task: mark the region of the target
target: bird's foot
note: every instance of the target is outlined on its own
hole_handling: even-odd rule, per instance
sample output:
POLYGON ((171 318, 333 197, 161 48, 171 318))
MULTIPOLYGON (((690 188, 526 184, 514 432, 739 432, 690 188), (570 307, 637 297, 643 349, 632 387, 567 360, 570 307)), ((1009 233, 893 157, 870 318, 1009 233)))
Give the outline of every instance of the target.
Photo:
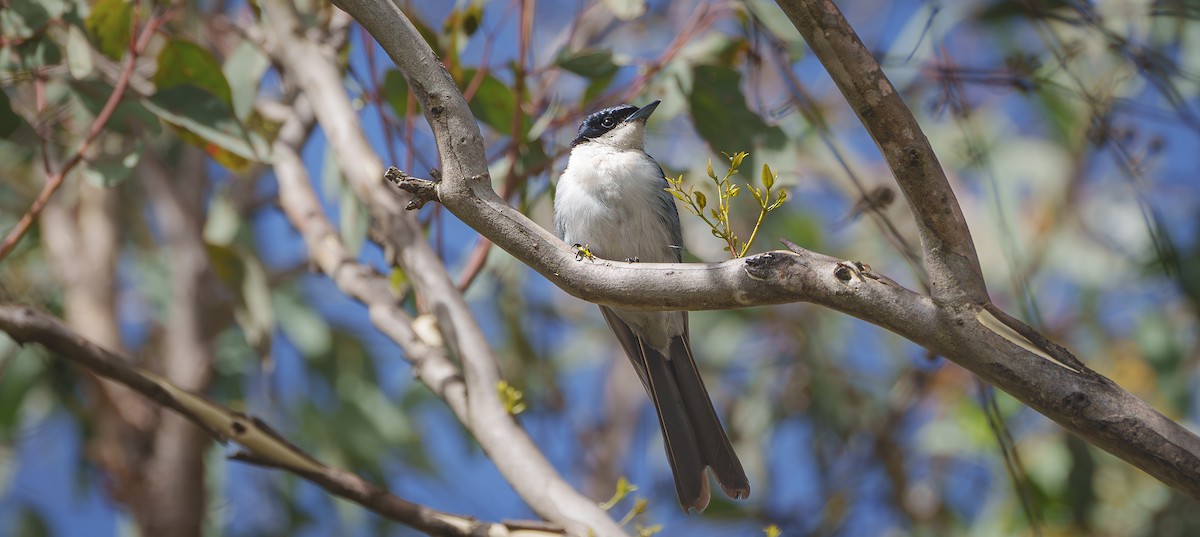
POLYGON ((580 261, 584 259, 593 260, 595 259, 595 256, 590 250, 587 244, 582 245, 577 243, 572 245, 576 250, 576 260, 580 261))

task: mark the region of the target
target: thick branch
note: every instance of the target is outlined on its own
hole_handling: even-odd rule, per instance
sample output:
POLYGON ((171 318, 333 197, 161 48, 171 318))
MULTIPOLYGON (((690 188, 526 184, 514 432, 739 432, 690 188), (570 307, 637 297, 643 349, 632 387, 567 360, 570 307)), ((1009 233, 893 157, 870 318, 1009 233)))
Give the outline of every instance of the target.
POLYGON ((490 523, 438 511, 401 499, 383 488, 372 484, 351 473, 324 465, 288 442, 259 419, 234 411, 181 388, 163 378, 127 365, 133 360, 95 345, 72 331, 55 318, 27 307, 0 304, 0 328, 20 343, 38 342, 56 355, 120 383, 181 415, 205 430, 215 439, 221 441, 232 440, 247 449, 235 455, 233 459, 292 472, 324 488, 334 494, 359 504, 383 516, 430 534, 457 536, 490 535, 509 535, 519 531, 524 535, 562 535, 563 531, 534 522, 490 523))
POLYGON ((820 60, 883 154, 911 208, 918 227, 933 296, 940 302, 967 302, 981 304, 989 300, 974 245, 961 209, 933 150, 911 111, 833 2, 829 0, 777 0, 780 6, 820 60))
POLYGON ((849 97, 888 158, 919 222, 935 299, 904 289, 859 264, 839 261, 811 252, 778 252, 717 264, 660 265, 578 260, 571 249, 505 203, 490 188, 480 132, 464 100, 435 54, 394 4, 383 0, 335 0, 335 4, 349 12, 374 36, 404 74, 427 116, 437 141, 444 174, 435 194, 455 216, 572 295, 605 305, 658 310, 729 308, 806 301, 837 309, 886 328, 960 364, 1080 436, 1134 464, 1163 481, 1200 499, 1200 439, 1106 379, 1068 359, 1056 360, 1058 349, 1040 349, 1014 330, 1004 330, 1005 320, 984 323, 988 301, 973 244, 954 196, 926 140, 892 88, 830 2, 800 4, 813 45, 848 93, 863 92, 849 97))

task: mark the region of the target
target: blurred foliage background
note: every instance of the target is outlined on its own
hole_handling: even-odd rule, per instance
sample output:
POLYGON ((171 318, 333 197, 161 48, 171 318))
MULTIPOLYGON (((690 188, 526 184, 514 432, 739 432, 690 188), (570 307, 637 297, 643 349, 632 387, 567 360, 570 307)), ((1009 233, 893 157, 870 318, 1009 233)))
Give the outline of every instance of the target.
MULTIPOLYGON (((263 50, 259 8, 236 0, 161 3, 120 0, 8 0, 0 11, 0 229, 10 230, 42 190, 48 176, 92 140, 32 228, 0 266, 0 298, 50 309, 97 342, 132 353, 150 369, 190 363, 193 386, 215 400, 262 417, 300 447, 432 507, 494 520, 533 516, 440 401, 414 380, 397 346, 370 326, 365 309, 310 269, 303 243, 278 206, 268 147, 278 127, 270 108, 287 105, 295 87, 263 50), (153 16, 162 16, 109 120, 94 137, 88 132, 118 83, 132 42, 153 16), (165 359, 178 352, 179 307, 190 311, 200 348, 191 362, 165 359)), ((520 421, 564 476, 601 502, 624 475, 639 488, 613 510, 620 517, 640 497, 650 501, 635 523, 672 535, 759 535, 773 523, 786 535, 1196 535, 1200 521, 1193 501, 1076 438, 959 368, 867 323, 808 305, 693 313, 691 332, 707 383, 754 484, 749 502, 715 500, 703 517, 679 513, 654 414, 595 307, 567 296, 432 204, 419 215, 503 360, 503 376, 525 395, 520 421)), ((1195 424, 1200 298, 1200 116, 1200 8, 1186 0, 853 0, 838 3, 918 117, 945 167, 970 225, 994 300, 1175 420, 1195 424)), ((649 124, 647 150, 686 184, 704 185, 707 161, 723 171, 720 152, 749 151, 740 182, 769 162, 791 197, 760 230, 756 251, 775 248, 783 238, 836 257, 863 261, 910 287, 922 288, 916 234, 904 199, 882 202, 891 179, 871 140, 781 11, 769 1, 399 1, 463 89, 483 130, 496 189, 538 222, 550 226, 554 185, 578 123, 592 110, 622 102, 664 101, 649 124)), ((104 397, 96 379, 45 352, 0 338, 0 533, 11 535, 114 535, 132 532, 147 490, 168 476, 142 464, 161 421, 135 416, 144 406, 104 397)), ((226 462, 227 447, 200 442, 201 492, 165 500, 198 505, 204 535, 407 535, 411 533, 288 475, 226 462)), ((401 75, 358 26, 339 27, 332 5, 301 0, 297 7, 314 30, 294 37, 336 45, 348 93, 383 160, 422 176, 438 163, 429 130, 401 75)), ((361 261, 390 274, 379 246, 366 239, 368 215, 343 180, 319 128, 302 154, 328 213, 361 261)), ((688 260, 713 262, 729 256, 699 218, 684 218, 688 260)), ((747 235, 758 213, 752 198, 742 195, 733 209, 732 225, 747 235)))

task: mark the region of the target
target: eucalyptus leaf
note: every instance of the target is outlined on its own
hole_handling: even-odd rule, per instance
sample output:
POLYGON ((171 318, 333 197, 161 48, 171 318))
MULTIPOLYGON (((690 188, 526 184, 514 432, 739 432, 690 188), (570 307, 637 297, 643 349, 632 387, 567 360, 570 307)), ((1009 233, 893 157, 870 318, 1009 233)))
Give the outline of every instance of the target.
POLYGON ((221 63, 209 52, 195 43, 181 39, 172 39, 163 47, 158 56, 157 67, 153 80, 159 91, 180 86, 190 85, 210 93, 226 105, 232 105, 231 89, 222 71, 221 63))
MULTIPOLYGON (((691 116, 698 132, 714 151, 727 151, 749 149, 751 145, 763 145, 775 148, 782 147, 785 141, 784 133, 777 127, 769 126, 746 106, 745 97, 741 90, 741 75, 733 69, 710 65, 699 65, 693 68, 693 83, 689 101, 691 116)), ((741 159, 736 159, 734 167, 742 165, 741 159)))
POLYGON ((620 69, 613 61, 613 53, 609 50, 591 49, 578 52, 570 55, 564 54, 559 57, 556 62, 558 66, 570 72, 586 78, 593 79, 611 76, 620 69))
POLYGON ((133 3, 126 0, 99 0, 93 5, 90 13, 85 21, 85 27, 95 40, 100 51, 111 59, 118 60, 124 55, 132 34, 132 11, 133 3))
POLYGON ((312 359, 327 353, 332 345, 333 335, 327 322, 310 306, 302 301, 291 292, 285 291, 278 291, 272 294, 272 308, 283 332, 305 357, 312 359))
MULTIPOLYGON (((469 104, 471 110, 475 117, 498 133, 511 134, 513 118, 516 111, 516 97, 509 85, 502 82, 490 73, 485 73, 474 95, 469 104)), ((477 69, 464 69, 460 83, 464 89, 469 85, 477 73, 477 69)), ((533 122, 526 115, 523 122, 522 133, 528 133, 533 122)))
POLYGON ((204 149, 212 156, 216 149, 224 149, 237 156, 251 161, 266 162, 271 161, 269 144, 258 133, 245 128, 237 121, 228 105, 209 92, 191 85, 182 85, 162 90, 142 101, 143 105, 167 123, 191 132, 202 140, 204 149))
POLYGON ((75 25, 69 25, 67 36, 67 56, 69 72, 74 79, 86 79, 93 71, 92 49, 82 29, 75 25))
MULTIPOLYGON (((122 98, 105 126, 106 130, 130 136, 143 132, 156 137, 161 131, 160 124, 157 117, 138 101, 130 98, 122 98)), ((112 86, 101 80, 91 79, 71 81, 69 88, 72 94, 92 118, 99 114, 114 90, 112 86)))
POLYGON ((385 74, 383 82, 384 97, 392 109, 397 118, 405 118, 407 114, 408 85, 402 74, 397 69, 390 69, 385 74))
POLYGON ((255 99, 257 95, 262 77, 270 65, 269 58, 256 46, 247 40, 243 40, 228 57, 221 68, 230 90, 232 106, 236 117, 244 121, 247 120, 253 110, 255 99))
POLYGON ((0 138, 7 138, 23 125, 26 123, 24 119, 13 111, 9 98, 6 92, 0 90, 0 138))
POLYGON ((61 50, 55 42, 43 35, 32 38, 14 45, 7 45, 0 49, 0 75, 6 78, 23 79, 28 79, 35 69, 57 65, 61 62, 62 56, 61 50))
POLYGON ((61 17, 68 9, 68 4, 63 0, 9 0, 0 11, 0 34, 7 37, 28 38, 44 31, 51 21, 61 17))

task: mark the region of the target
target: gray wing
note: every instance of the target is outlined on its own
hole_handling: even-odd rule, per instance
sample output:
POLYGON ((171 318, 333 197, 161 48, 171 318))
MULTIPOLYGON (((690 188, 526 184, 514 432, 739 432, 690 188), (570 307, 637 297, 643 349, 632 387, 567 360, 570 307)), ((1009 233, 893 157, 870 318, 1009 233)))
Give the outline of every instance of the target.
POLYGON ((659 216, 663 226, 669 230, 671 239, 671 245, 676 257, 676 262, 681 262, 683 241, 679 214, 675 202, 675 198, 666 189, 669 185, 665 178, 665 174, 659 165, 659 180, 662 187, 659 192, 659 199, 660 207, 659 216))
POLYGON ((563 215, 556 209, 554 213, 555 233, 560 240, 565 240, 565 235, 566 231, 565 227, 565 223, 563 220, 563 215))

